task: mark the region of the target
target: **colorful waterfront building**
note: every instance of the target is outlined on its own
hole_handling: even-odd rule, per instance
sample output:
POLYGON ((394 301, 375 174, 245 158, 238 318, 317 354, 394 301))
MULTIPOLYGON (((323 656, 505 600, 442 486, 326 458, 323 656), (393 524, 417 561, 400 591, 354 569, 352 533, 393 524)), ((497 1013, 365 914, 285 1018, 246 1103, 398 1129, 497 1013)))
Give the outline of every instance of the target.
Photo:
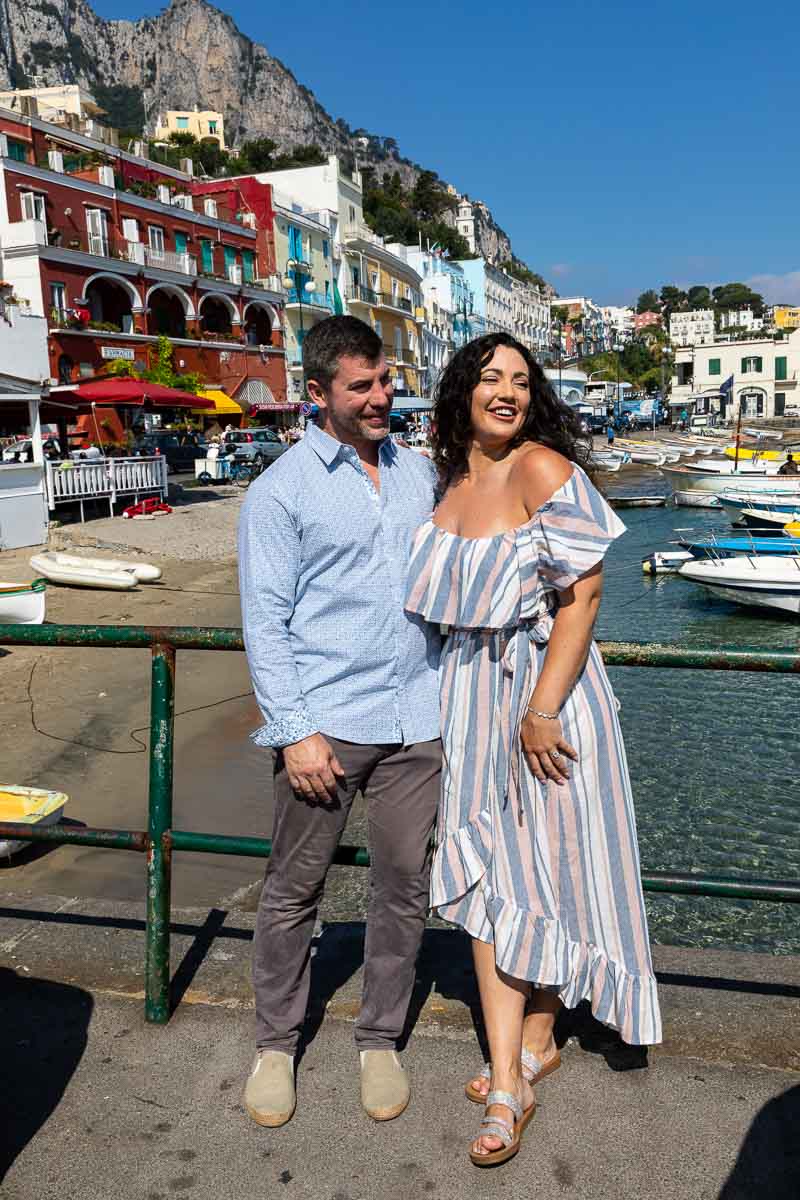
POLYGON ((784 305, 776 305, 771 309, 772 323, 778 329, 787 330, 800 328, 800 307, 784 305))
POLYGON ((31 313, 45 318, 50 382, 65 385, 100 373, 116 358, 143 370, 156 363, 160 334, 172 342, 176 371, 199 374, 205 387, 222 391, 247 407, 253 385, 283 403, 286 389, 282 319, 283 296, 274 283, 275 265, 248 209, 223 197, 196 195, 191 171, 170 168, 72 130, 70 123, 56 124, 0 108, 0 273, 31 313))
POLYGON ((722 421, 736 420, 740 414, 751 421, 781 417, 789 413, 800 414, 800 399, 797 392, 800 375, 800 328, 789 334, 736 340, 718 339, 714 342, 680 347, 675 352, 670 407, 684 409, 690 414, 718 414, 722 421))
POLYGON ((381 337, 397 395, 402 396, 418 395, 421 386, 422 362, 420 329, 424 320, 420 275, 407 262, 403 246, 389 246, 367 226, 363 216, 362 183, 359 171, 348 173, 335 155, 331 155, 325 164, 270 172, 257 176, 297 202, 307 214, 315 213, 329 229, 334 312, 347 311, 371 325, 381 337))
POLYGON ((285 297, 288 394, 295 399, 301 399, 303 391, 302 343, 305 335, 311 327, 335 312, 333 259, 330 215, 327 211, 307 212, 301 203, 273 189, 275 217, 274 226, 276 256, 285 297))

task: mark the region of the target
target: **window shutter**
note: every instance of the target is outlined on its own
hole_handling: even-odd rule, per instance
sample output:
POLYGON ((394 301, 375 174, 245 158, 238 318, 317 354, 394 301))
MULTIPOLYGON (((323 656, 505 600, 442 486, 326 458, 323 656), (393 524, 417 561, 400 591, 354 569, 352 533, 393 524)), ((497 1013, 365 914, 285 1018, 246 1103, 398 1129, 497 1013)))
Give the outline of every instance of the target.
POLYGON ((762 357, 758 356, 755 359, 756 368, 755 368, 757 372, 761 373, 763 366, 763 361, 762 357))
POLYGON ((36 219, 35 202, 35 198, 33 192, 24 192, 21 194, 22 208, 22 215, 24 220, 32 220, 36 219))
POLYGON ((787 380, 787 360, 786 356, 778 356, 775 360, 775 380, 787 380))
POLYGON ((748 358, 742 358, 741 363, 741 373, 747 373, 748 369, 748 358))

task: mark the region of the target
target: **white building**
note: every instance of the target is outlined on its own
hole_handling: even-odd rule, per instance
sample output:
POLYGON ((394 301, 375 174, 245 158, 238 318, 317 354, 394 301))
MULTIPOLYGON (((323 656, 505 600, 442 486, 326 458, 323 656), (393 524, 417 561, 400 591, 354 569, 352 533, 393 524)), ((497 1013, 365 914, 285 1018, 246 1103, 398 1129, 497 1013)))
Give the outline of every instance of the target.
POLYGON ((512 278, 513 315, 514 319, 514 336, 533 353, 544 352, 550 347, 550 304, 547 296, 537 285, 512 278))
MULTIPOLYGON (((551 314, 553 307, 560 309, 567 308, 568 320, 572 324, 574 332, 573 336, 578 356, 585 357, 600 353, 610 348, 610 342, 602 310, 591 298, 580 296, 574 297, 556 297, 551 303, 551 314)), ((553 340, 557 339, 557 330, 553 330, 553 340)))
POLYGON ((627 344, 632 340, 635 330, 635 315, 632 308, 623 306, 603 306, 601 310, 605 327, 606 337, 610 347, 627 344))
POLYGON ((712 309, 698 309, 671 313, 669 330, 670 340, 673 346, 686 346, 705 345, 715 342, 715 324, 714 313, 712 309))
POLYGON ((686 408, 688 413, 716 413, 721 421, 735 421, 740 413, 749 420, 780 417, 790 410, 800 407, 797 388, 800 375, 800 329, 784 338, 717 341, 676 349, 670 404, 672 408, 686 408))
POLYGON ((728 310, 720 313, 719 322, 719 332, 733 331, 758 332, 764 329, 764 318, 755 316, 751 308, 745 308, 737 310, 728 310))
POLYGON ((472 203, 465 197, 458 195, 459 204, 456 211, 457 225, 456 223, 457 232, 467 241, 471 254, 476 252, 475 218, 472 203))

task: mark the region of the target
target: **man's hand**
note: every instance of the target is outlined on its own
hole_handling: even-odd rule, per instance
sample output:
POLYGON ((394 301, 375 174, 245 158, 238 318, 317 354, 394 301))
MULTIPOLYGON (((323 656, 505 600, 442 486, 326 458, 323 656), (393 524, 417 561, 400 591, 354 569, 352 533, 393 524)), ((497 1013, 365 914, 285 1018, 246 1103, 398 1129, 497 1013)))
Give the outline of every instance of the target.
POLYGON ((284 747, 283 752, 289 783, 293 790, 310 799, 315 798, 323 802, 335 800, 339 785, 344 783, 345 773, 330 744, 322 734, 316 733, 298 742, 284 747))

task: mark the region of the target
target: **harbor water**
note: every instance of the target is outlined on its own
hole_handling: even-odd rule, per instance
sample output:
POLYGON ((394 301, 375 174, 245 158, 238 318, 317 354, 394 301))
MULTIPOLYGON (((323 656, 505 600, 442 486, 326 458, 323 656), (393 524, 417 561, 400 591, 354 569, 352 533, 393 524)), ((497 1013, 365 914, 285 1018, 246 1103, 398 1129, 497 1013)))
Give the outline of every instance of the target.
MULTIPOLYGON (((800 678, 757 673, 615 667, 609 671, 618 700, 634 790, 643 868, 797 880, 800 876, 800 791, 798 787, 796 715, 800 706, 800 678)), ((600 639, 669 642, 686 646, 792 648, 800 646, 800 625, 792 617, 723 602, 675 575, 644 576, 640 560, 653 550, 667 549, 682 529, 726 528, 724 514, 720 510, 667 507, 619 509, 628 532, 610 548, 605 565, 604 597, 596 632, 600 639)), ((800 953, 800 923, 795 905, 648 895, 647 903, 652 941, 692 946, 716 946, 773 953, 800 953)), ((663 477, 648 469, 625 468, 615 476, 600 475, 598 482, 608 497, 665 494, 663 477)))

